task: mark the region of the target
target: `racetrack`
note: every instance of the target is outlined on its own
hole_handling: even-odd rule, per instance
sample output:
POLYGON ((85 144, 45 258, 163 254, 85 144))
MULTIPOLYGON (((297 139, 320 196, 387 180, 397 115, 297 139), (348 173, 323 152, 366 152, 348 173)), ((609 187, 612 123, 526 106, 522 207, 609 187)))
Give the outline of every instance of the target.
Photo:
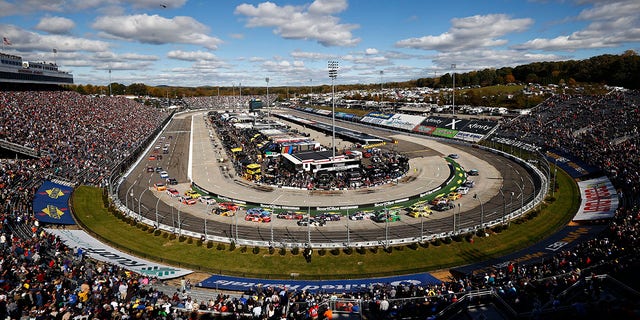
MULTIPOLYGON (((411 169, 408 175, 411 179, 402 179, 395 185, 380 186, 369 190, 357 190, 326 193, 312 192, 304 190, 289 190, 259 186, 236 177, 220 168, 227 165, 218 161, 221 155, 213 130, 207 128, 201 113, 176 115, 162 134, 170 145, 169 151, 161 160, 149 161, 146 154, 119 188, 119 199, 132 210, 151 220, 176 228, 176 232, 187 230, 230 239, 241 239, 282 243, 323 243, 346 244, 354 242, 378 242, 382 244, 391 239, 413 237, 420 238, 452 231, 469 229, 481 223, 502 218, 505 213, 512 211, 533 199, 535 181, 523 167, 508 159, 490 152, 457 144, 446 144, 426 138, 384 131, 351 123, 337 123, 343 126, 397 139, 399 143, 392 146, 410 158, 411 169), (376 223, 372 221, 349 221, 345 219, 329 222, 323 227, 299 227, 295 221, 275 219, 267 224, 244 221, 244 214, 240 213, 233 217, 223 217, 209 214, 211 207, 200 203, 190 206, 184 205, 165 193, 153 190, 153 184, 162 181, 158 173, 147 173, 146 166, 161 166, 179 181, 178 190, 182 193, 190 187, 189 179, 189 145, 193 145, 191 173, 194 181, 210 191, 227 195, 232 198, 303 207, 317 205, 331 206, 377 202, 401 198, 407 193, 416 194, 439 185, 446 177, 442 171, 448 169, 442 156, 455 152, 461 156, 457 161, 467 169, 474 168, 480 171, 481 175, 474 178, 476 185, 469 194, 457 201, 461 206, 447 212, 436 212, 427 218, 414 218, 404 215, 401 221, 389 223, 376 223), (478 194, 478 199, 473 199, 473 194, 478 194)), ((317 135, 320 140, 325 135, 311 132, 312 136, 317 135)), ((325 118, 317 119, 327 122, 325 118)), ((310 118, 308 114, 301 115, 310 118)))

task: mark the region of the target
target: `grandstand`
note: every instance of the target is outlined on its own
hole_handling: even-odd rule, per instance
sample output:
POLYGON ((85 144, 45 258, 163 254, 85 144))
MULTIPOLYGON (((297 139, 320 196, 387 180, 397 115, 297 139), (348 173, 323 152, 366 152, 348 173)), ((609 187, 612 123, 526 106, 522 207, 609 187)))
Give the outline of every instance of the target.
MULTIPOLYGON (((32 204, 39 186, 49 180, 65 181, 72 186, 83 184, 106 187, 113 178, 129 167, 172 115, 119 97, 90 97, 67 91, 32 91, 27 88, 0 91, 0 139, 11 153, 24 153, 28 159, 5 158, 0 161, 0 212, 2 219, 2 270, 14 270, 2 274, 0 292, 0 318, 48 316, 107 318, 114 314, 132 317, 180 317, 190 309, 222 315, 231 310, 241 315, 261 303, 266 307, 281 301, 292 303, 285 315, 294 320, 313 304, 339 309, 354 317, 379 318, 417 318, 434 317, 459 319, 475 317, 560 319, 575 315, 584 318, 637 318, 640 298, 635 290, 640 287, 634 271, 638 266, 638 244, 640 225, 640 160, 638 136, 640 95, 637 91, 613 90, 604 97, 580 95, 554 95, 531 112, 481 134, 490 141, 522 143, 538 148, 546 154, 563 153, 581 161, 572 161, 567 157, 559 157, 576 179, 585 180, 602 175, 608 178, 620 195, 620 206, 604 219, 578 220, 579 223, 603 223, 607 226, 601 234, 571 250, 560 250, 550 259, 524 265, 516 263, 494 267, 482 274, 464 275, 438 285, 419 287, 408 284, 384 284, 344 294, 339 299, 326 292, 315 293, 288 291, 283 288, 263 288, 246 297, 218 294, 202 305, 193 303, 185 292, 160 292, 151 285, 156 279, 89 259, 77 248, 68 247, 58 239, 45 231, 32 204)), ((406 117, 370 114, 362 122, 397 119, 385 124, 405 129, 406 117)), ((458 132, 432 129, 442 137, 455 136, 462 132, 477 134, 467 124, 458 132)), ((439 118, 411 119, 410 123, 424 126, 439 118)))

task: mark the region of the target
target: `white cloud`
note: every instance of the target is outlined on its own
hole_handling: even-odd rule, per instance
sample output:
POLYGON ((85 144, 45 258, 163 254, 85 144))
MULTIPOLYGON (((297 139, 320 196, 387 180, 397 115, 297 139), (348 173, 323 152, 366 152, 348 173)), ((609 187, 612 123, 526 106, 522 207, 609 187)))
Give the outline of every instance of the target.
POLYGON ((209 52, 199 51, 187 51, 175 50, 167 53, 167 57, 174 59, 188 61, 198 61, 217 60, 217 57, 213 54, 209 52))
POLYGON ((377 49, 373 48, 368 48, 365 50, 365 54, 368 55, 374 55, 379 53, 377 49))
POLYGON ((102 31, 101 35, 108 38, 136 41, 143 43, 154 44, 179 43, 200 45, 209 49, 215 50, 222 41, 218 38, 209 36, 206 33, 210 30, 207 26, 188 16, 179 16, 169 19, 156 15, 138 14, 140 15, 118 16, 107 16, 98 18, 91 27, 102 31))
POLYGON ((43 31, 54 34, 67 34, 75 27, 75 23, 70 19, 62 17, 43 17, 37 25, 36 25, 35 29, 43 31))
POLYGON ((487 68, 499 68, 507 66, 514 66, 531 63, 531 62, 548 61, 566 60, 567 57, 554 54, 545 54, 527 53, 517 50, 491 50, 479 49, 477 50, 469 50, 454 52, 440 53, 431 57, 433 64, 440 67, 442 72, 446 73, 452 71, 448 68, 453 64, 456 64, 457 72, 465 72, 473 70, 479 70, 487 68))
POLYGON ((109 45, 107 42, 83 38, 64 35, 43 35, 22 29, 12 25, 6 25, 0 24, 0 30, 3 30, 3 35, 12 40, 12 49, 25 52, 34 51, 40 51, 49 52, 54 48, 60 51, 87 51, 92 52, 109 51, 109 45))
POLYGON ((256 6, 249 4, 242 4, 236 7, 235 14, 247 16, 246 26, 251 28, 256 27, 274 27, 273 32, 286 39, 307 40, 314 40, 324 46, 353 46, 360 42, 360 38, 354 38, 351 31, 360 27, 353 24, 340 24, 339 19, 331 14, 342 12, 347 8, 346 0, 316 0, 307 8, 300 6, 279 6, 271 2, 264 2, 256 6))
POLYGON ((291 56, 298 59, 318 60, 322 60, 335 59, 335 56, 322 53, 312 52, 306 52, 297 50, 290 53, 291 56))
POLYGON ((540 50, 551 51, 555 50, 570 51, 574 51, 582 49, 588 49, 614 47, 619 46, 625 43, 640 42, 640 2, 636 1, 624 1, 608 2, 598 2, 592 8, 586 9, 580 12, 576 19, 580 20, 591 21, 591 23, 584 29, 573 32, 571 34, 558 36, 554 38, 538 38, 530 40, 520 45, 514 46, 514 48, 528 50, 540 50))
POLYGON ((526 31, 533 22, 530 18, 513 19, 506 15, 502 14, 492 14, 488 15, 477 15, 469 17, 452 19, 452 27, 446 32, 436 36, 429 35, 418 38, 412 38, 401 40, 395 43, 397 47, 410 48, 426 50, 449 51, 454 51, 467 50, 486 47, 504 46, 508 40, 498 38, 510 33, 526 31))

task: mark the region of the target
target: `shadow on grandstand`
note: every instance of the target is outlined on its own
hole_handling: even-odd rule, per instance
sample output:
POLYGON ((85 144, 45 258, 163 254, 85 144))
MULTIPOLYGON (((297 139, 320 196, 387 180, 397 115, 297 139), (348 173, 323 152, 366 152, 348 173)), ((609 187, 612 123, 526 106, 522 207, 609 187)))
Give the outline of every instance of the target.
MULTIPOLYGON (((555 299, 543 305, 536 305, 533 310, 526 312, 518 312, 508 303, 504 293, 500 293, 494 288, 469 292, 460 298, 458 302, 450 305, 437 315, 436 319, 566 319, 570 317, 578 317, 582 319, 638 319, 637 311, 640 299, 640 294, 625 284, 607 275, 588 277, 577 282, 559 294, 555 299)), ((543 285, 545 279, 541 279, 531 286, 543 285)))

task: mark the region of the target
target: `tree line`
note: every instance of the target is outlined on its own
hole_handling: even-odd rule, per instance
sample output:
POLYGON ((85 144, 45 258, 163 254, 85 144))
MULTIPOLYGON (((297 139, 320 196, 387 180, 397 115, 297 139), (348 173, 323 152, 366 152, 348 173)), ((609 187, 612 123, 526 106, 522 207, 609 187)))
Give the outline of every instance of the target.
MULTIPOLYGON (((556 84, 561 86, 565 85, 572 86, 579 83, 599 84, 624 87, 631 89, 640 89, 640 57, 634 50, 629 50, 619 55, 606 54, 582 60, 553 61, 549 62, 536 62, 514 67, 491 68, 463 73, 455 73, 455 83, 457 87, 485 86, 534 83, 542 85, 556 84)), ((110 86, 84 85, 71 86, 72 89, 84 94, 103 94, 147 96, 174 98, 192 96, 234 95, 239 93, 238 88, 205 86, 199 87, 148 86, 142 83, 135 83, 128 86, 112 82, 110 86)), ((442 88, 451 87, 453 83, 453 74, 447 73, 439 77, 423 78, 402 82, 390 82, 382 84, 384 88, 404 88, 421 87, 442 88)), ((317 86, 283 87, 269 87, 269 93, 282 99, 286 99, 295 95, 331 93, 331 86, 327 85, 317 86)), ((337 85, 335 90, 376 90, 380 88, 380 84, 351 84, 337 85)), ((242 95, 266 95, 266 87, 242 87, 242 95)))

